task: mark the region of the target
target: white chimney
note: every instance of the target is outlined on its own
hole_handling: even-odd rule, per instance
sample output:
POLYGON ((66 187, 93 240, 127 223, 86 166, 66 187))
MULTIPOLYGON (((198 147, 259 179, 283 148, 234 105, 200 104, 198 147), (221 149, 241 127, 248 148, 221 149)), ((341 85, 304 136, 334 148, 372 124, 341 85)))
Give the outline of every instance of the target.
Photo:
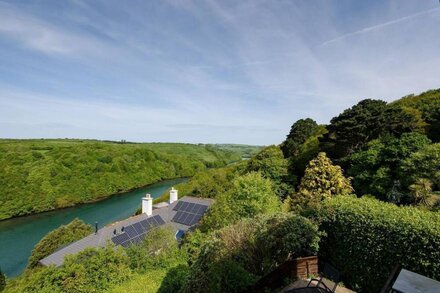
POLYGON ((153 199, 152 199, 150 194, 146 194, 146 196, 142 198, 142 213, 144 213, 148 216, 151 216, 152 214, 152 205, 153 199))
POLYGON ((178 191, 174 189, 174 187, 172 187, 172 189, 170 191, 170 195, 169 202, 170 204, 178 200, 178 191))

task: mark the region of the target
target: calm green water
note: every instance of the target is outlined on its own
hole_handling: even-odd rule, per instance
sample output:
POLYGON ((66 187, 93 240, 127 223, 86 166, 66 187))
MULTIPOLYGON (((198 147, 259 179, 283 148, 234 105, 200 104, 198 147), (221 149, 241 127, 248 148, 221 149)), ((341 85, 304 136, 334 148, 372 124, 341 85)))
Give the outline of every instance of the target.
POLYGON ((115 221, 131 217, 141 204, 141 197, 147 193, 151 194, 153 198, 159 196, 174 185, 188 180, 186 179, 176 179, 162 182, 119 195, 110 198, 96 203, 83 205, 77 207, 44 213, 36 215, 2 221, 0 223, 0 265, 3 271, 8 277, 13 277, 21 273, 27 265, 27 261, 34 246, 40 239, 50 231, 77 218, 81 219, 87 223, 94 225, 95 221, 98 221, 100 227, 115 221))

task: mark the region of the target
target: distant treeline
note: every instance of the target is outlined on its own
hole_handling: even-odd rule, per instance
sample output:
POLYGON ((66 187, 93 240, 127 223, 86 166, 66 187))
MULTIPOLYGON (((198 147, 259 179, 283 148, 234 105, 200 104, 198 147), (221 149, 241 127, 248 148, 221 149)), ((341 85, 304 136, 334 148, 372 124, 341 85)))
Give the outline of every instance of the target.
POLYGON ((90 140, 71 140, 67 139, 53 140, 12 140, 2 139, 0 143, 0 219, 36 213, 75 205, 79 203, 92 202, 106 197, 113 194, 122 192, 166 179, 191 176, 206 168, 223 166, 240 159, 243 153, 219 148, 214 145, 201 145, 166 143, 134 143, 106 142, 90 140))

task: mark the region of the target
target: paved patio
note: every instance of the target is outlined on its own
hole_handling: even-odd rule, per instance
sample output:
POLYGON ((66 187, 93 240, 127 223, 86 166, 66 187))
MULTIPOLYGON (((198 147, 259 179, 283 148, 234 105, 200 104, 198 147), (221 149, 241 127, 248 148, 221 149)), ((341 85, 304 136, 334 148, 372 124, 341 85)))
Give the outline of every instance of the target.
MULTIPOLYGON (((290 290, 295 288, 299 288, 306 287, 308 284, 310 280, 305 280, 302 279, 298 280, 285 287, 281 292, 286 292, 290 290)), ((355 291, 353 291, 347 288, 340 286, 338 286, 335 292, 338 293, 355 293, 355 291)), ((334 285, 335 284, 331 281, 327 279, 324 279, 324 283, 329 287, 332 288, 334 285)))

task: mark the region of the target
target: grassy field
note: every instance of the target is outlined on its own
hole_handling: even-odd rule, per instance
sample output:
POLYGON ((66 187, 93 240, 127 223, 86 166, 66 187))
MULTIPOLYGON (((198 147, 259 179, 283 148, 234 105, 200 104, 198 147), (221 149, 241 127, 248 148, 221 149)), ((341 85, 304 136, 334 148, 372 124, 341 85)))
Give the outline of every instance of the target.
POLYGON ((197 172, 207 168, 224 166, 232 162, 240 160, 243 154, 248 152, 248 149, 238 148, 231 150, 212 145, 202 145, 167 143, 131 143, 107 142, 92 140, 71 140, 67 139, 51 140, 16 140, 2 139, 0 143, 0 219, 36 213, 71 206, 76 204, 96 201, 113 194, 122 192, 166 179, 192 176, 197 172))

